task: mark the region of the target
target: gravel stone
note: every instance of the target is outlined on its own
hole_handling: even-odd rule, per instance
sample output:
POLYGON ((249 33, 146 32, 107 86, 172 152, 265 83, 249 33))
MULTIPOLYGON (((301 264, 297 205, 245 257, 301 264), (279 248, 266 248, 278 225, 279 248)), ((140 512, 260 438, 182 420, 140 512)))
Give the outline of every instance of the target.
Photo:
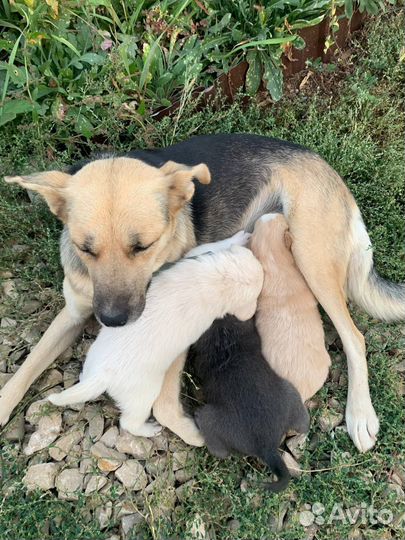
POLYGON ((24 452, 27 455, 31 455, 34 453, 47 447, 56 440, 60 432, 62 425, 62 417, 60 412, 55 411, 48 415, 41 418, 38 423, 38 430, 33 433, 30 438, 27 446, 25 447, 24 452))
POLYGON ((96 492, 103 488, 107 483, 108 481, 106 477, 102 475, 91 475, 86 487, 85 492, 86 495, 96 492))
POLYGON ((112 501, 108 501, 104 507, 98 507, 95 509, 94 514, 99 523, 101 529, 104 529, 109 525, 112 514, 112 501))
POLYGON ((83 426, 78 426, 62 436, 55 442, 53 447, 49 448, 49 455, 56 461, 60 461, 64 459, 75 445, 80 442, 83 436, 83 426))
POLYGON ((55 478, 57 473, 59 469, 59 464, 53 463, 42 463, 38 464, 29 466, 25 475, 23 481, 28 490, 41 489, 39 490, 45 491, 49 490, 55 487, 55 478))
POLYGON ((58 498, 60 499, 73 501, 78 499, 78 494, 82 491, 83 485, 83 481, 84 477, 82 473, 77 469, 64 469, 57 477, 55 482, 55 486, 58 491, 58 498))
POLYGON ((117 445, 116 444, 118 438, 119 432, 118 428, 116 426, 112 426, 104 433, 100 439, 100 441, 108 447, 112 448, 117 445))
POLYGON ((131 489, 138 491, 146 487, 148 483, 148 479, 144 469, 142 465, 138 461, 133 459, 129 459, 119 468, 115 471, 115 475, 118 479, 126 488, 131 489))
POLYGON ((319 418, 319 425, 322 432, 330 432, 342 423, 344 417, 343 413, 337 412, 333 410, 324 410, 319 418))
POLYGON ((143 437, 135 436, 125 431, 122 431, 118 438, 115 446, 119 452, 125 453, 130 455, 137 459, 141 459, 143 460, 148 458, 151 456, 153 449, 153 443, 150 439, 143 437))

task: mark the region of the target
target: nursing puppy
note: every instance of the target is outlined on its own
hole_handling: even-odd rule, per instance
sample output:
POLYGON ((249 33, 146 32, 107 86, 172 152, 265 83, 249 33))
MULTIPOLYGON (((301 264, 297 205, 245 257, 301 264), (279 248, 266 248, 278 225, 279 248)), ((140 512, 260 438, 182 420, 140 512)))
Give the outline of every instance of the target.
POLYGON ((309 416, 296 389, 287 381, 278 376, 271 368, 261 353, 261 344, 253 319, 243 322, 230 315, 222 319, 217 319, 213 324, 190 349, 189 357, 193 365, 195 374, 201 383, 206 404, 198 409, 195 414, 195 419, 210 452, 214 455, 222 458, 233 452, 254 456, 264 461, 278 478, 276 482, 266 484, 269 490, 279 492, 287 486, 290 476, 289 472, 278 452, 278 447, 284 434, 292 429, 298 432, 306 432, 309 426, 309 416))
MULTIPOLYGON (((79 383, 61 393, 49 395, 49 400, 56 405, 65 405, 94 399, 106 390, 122 410, 120 422, 121 427, 136 435, 153 437, 160 429, 160 425, 147 422, 153 404, 161 389, 165 373, 172 362, 207 330, 215 319, 230 313, 241 319, 249 319, 254 314, 263 279, 261 266, 249 249, 234 244, 230 249, 214 254, 206 254, 194 259, 184 259, 170 268, 161 272, 153 279, 147 294, 145 310, 137 321, 120 328, 103 327, 87 356, 79 383)), ((193 443, 200 437, 195 428, 193 443)))
POLYGON ((292 241, 287 222, 282 214, 268 214, 257 220, 249 246, 264 268, 264 282, 262 291, 259 297, 256 318, 256 325, 261 339, 263 355, 277 374, 291 382, 298 391, 304 401, 310 398, 323 386, 328 374, 330 363, 330 357, 326 350, 322 321, 317 306, 317 302, 295 262, 290 249, 292 241))

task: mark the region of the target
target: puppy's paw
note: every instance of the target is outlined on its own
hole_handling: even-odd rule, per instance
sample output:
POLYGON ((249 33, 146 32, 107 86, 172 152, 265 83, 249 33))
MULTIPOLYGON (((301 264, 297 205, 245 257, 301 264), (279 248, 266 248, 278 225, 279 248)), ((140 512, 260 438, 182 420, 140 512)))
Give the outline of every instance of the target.
POLYGON ((360 406, 360 404, 351 406, 349 402, 346 411, 346 422, 347 430, 353 442, 359 451, 363 453, 371 449, 375 445, 379 428, 379 420, 370 401, 367 405, 360 406))
POLYGON ((50 394, 47 398, 48 401, 57 406, 58 406, 62 405, 61 400, 62 402, 62 398, 61 394, 64 392, 60 393, 56 393, 50 394))
POLYGON ((275 219, 281 215, 280 213, 269 213, 261 216, 258 220, 259 221, 264 223, 267 222, 271 221, 275 219))
POLYGON ((248 242, 252 235, 249 233, 242 230, 241 230, 231 237, 229 240, 230 245, 236 245, 245 246, 248 242))
POLYGON ((156 422, 146 422, 140 425, 137 423, 131 422, 131 420, 121 416, 120 423, 121 428, 136 436, 147 437, 152 437, 160 433, 162 429, 162 426, 156 422))

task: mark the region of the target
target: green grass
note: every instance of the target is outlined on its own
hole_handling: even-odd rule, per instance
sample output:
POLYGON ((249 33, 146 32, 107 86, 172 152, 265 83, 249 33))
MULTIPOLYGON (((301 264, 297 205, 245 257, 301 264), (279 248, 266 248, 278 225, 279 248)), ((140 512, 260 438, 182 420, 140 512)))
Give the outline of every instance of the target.
MULTIPOLYGON (((374 244, 377 268, 383 276, 399 281, 405 279, 403 202, 404 198, 404 76, 404 29, 402 12, 393 12, 370 22, 342 68, 345 77, 339 77, 340 67, 325 90, 316 90, 285 98, 274 108, 263 108, 253 105, 244 110, 238 104, 212 112, 186 109, 181 117, 143 126, 125 124, 113 117, 106 120, 105 131, 110 135, 101 144, 91 143, 47 121, 39 125, 25 123, 4 130, 0 139, 0 175, 60 166, 96 150, 112 148, 123 150, 136 146, 166 145, 200 133, 229 132, 255 132, 296 141, 316 150, 345 178, 356 197, 374 244)), ((267 470, 255 460, 235 457, 222 461, 215 460, 203 449, 197 450, 190 465, 196 484, 175 512, 176 520, 156 518, 137 533, 140 538, 185 537, 196 515, 201 516, 212 538, 222 539, 303 538, 307 534, 297 519, 304 504, 322 503, 326 509, 323 516, 330 514, 335 503, 342 503, 346 509, 363 504, 393 511, 394 522, 388 525, 333 522, 317 526, 316 539, 349 538, 358 527, 365 539, 404 537, 405 521, 398 518, 404 511, 404 502, 387 490, 392 471, 405 466, 405 416, 400 375, 393 367, 403 356, 405 345, 402 325, 378 323, 355 311, 355 321, 366 336, 372 398, 381 422, 380 436, 375 449, 366 455, 358 454, 344 431, 337 430, 333 437, 320 431, 317 419, 322 411, 333 406, 344 407, 347 385, 328 382, 318 395, 319 407, 312 414, 310 442, 300 462, 306 472, 292 482, 286 492, 275 496, 253 487, 241 492, 240 481, 265 479, 267 470), (275 518, 284 508, 288 511, 281 531, 272 530, 275 518), (229 520, 238 520, 239 527, 232 532, 229 527, 229 520), (332 397, 338 400, 338 405, 330 401, 332 397)), ((2 269, 11 271, 21 290, 39 291, 48 287, 60 287, 62 274, 58 261, 58 234, 60 226, 43 205, 30 203, 24 191, 0 183, 2 269), (29 252, 18 256, 12 248, 15 243, 29 245, 29 252)), ((85 500, 74 503, 58 501, 53 494, 26 494, 20 483, 27 459, 11 450, 2 454, 3 495, 0 499, 0 539, 51 538, 55 540, 81 538, 109 538, 116 524, 113 519, 108 529, 101 532, 94 520, 87 521, 85 500), (43 523, 49 523, 49 533, 42 533, 43 523)), ((19 311, 18 301, 7 300, 1 315, 18 317, 18 331, 24 328, 25 320, 19 311)), ((333 345, 333 369, 345 371, 343 352, 333 345)), ((159 503, 159 491, 149 497, 149 504, 159 503)))

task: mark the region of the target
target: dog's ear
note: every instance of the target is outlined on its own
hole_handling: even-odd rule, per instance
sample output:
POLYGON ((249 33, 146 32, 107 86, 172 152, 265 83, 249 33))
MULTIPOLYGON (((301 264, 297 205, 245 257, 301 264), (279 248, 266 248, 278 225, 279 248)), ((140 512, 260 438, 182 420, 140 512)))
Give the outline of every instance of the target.
POLYGON ((284 242, 287 249, 291 249, 291 248, 293 241, 292 236, 289 230, 286 230, 284 234, 284 242))
POLYGON ((34 191, 38 193, 44 198, 52 212, 62 221, 66 221, 66 208, 65 189, 71 176, 66 173, 58 171, 48 171, 25 176, 6 176, 4 180, 8 183, 16 183, 28 190, 34 191))
POLYGON ((198 165, 191 167, 171 161, 167 161, 160 169, 168 178, 169 186, 169 203, 171 210, 175 212, 179 210, 186 202, 190 201, 193 196, 195 189, 193 179, 197 179, 201 184, 209 184, 211 180, 210 172, 207 166, 202 163, 198 165))

